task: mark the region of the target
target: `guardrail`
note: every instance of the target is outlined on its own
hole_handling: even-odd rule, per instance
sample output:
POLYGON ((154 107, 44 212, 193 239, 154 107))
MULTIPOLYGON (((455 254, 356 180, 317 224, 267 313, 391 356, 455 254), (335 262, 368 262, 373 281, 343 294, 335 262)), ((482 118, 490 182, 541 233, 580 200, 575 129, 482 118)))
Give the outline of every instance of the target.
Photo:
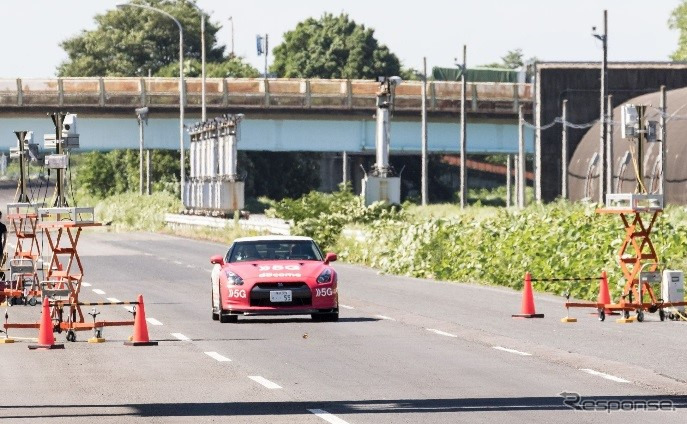
MULTIPOLYGON (((116 109, 129 109, 133 107, 146 106, 171 109, 179 107, 179 87, 177 78, 135 78, 96 77, 90 78, 16 79, 0 79, 0 109, 21 109, 35 107, 88 107, 116 109)), ((206 103, 208 108, 271 109, 374 110, 378 83, 372 80, 269 79, 208 78, 206 82, 206 103)), ((468 83, 466 95, 469 112, 516 114, 521 103, 531 110, 532 96, 532 85, 524 83, 468 83)), ((428 110, 436 112, 456 112, 460 109, 461 86, 459 82, 432 81, 428 83, 427 98, 428 110)), ((406 81, 396 88, 395 110, 421 110, 421 81, 406 81)), ((202 79, 188 77, 185 81, 186 107, 199 108, 201 104, 202 79)))

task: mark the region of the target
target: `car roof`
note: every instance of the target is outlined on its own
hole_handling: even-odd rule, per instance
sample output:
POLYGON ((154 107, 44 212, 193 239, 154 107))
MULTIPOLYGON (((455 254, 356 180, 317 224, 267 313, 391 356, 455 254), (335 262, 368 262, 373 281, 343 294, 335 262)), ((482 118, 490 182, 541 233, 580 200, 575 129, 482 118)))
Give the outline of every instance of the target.
POLYGON ((313 239, 309 237, 301 236, 294 236, 272 235, 268 235, 266 236, 260 236, 244 237, 235 239, 234 243, 240 242, 263 241, 313 241, 313 239))

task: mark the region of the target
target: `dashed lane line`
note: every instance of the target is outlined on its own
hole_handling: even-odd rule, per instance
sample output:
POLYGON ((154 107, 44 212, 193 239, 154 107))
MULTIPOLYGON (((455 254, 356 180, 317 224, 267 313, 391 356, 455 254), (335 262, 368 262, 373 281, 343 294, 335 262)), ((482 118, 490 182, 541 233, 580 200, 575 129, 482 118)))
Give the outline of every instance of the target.
POLYGON ((459 336, 449 333, 445 332, 440 330, 427 328, 427 331, 429 331, 439 335, 456 338, 459 336))
POLYGON ((91 287, 91 284, 86 282, 82 282, 81 285, 84 287, 91 287))
POLYGON ((630 381, 622 378, 601 372, 590 369, 580 369, 580 371, 586 372, 586 373, 604 378, 609 380, 612 381, 620 383, 630 383, 630 381))
POLYGON ((97 294, 101 295, 105 295, 105 292, 103 290, 99 289, 93 289, 92 291, 97 294))
POLYGON ((332 424, 348 424, 348 422, 344 420, 339 418, 332 414, 326 411, 319 409, 308 409, 308 411, 320 418, 332 424))
POLYGON ((269 389, 281 389, 282 387, 275 383, 264 378, 265 377, 257 376, 249 376, 250 379, 260 384, 269 389))
POLYGON ((520 351, 503 347, 501 346, 493 346, 493 350, 494 349, 506 352, 523 356, 533 356, 529 353, 520 351))
POLYGON ((154 318, 147 317, 146 320, 146 321, 152 325, 158 326, 162 326, 163 324, 163 323, 154 318))
POLYGON ((179 265, 183 265, 183 262, 175 260, 174 259, 173 263, 179 265))
POLYGON ((232 360, 216 352, 203 352, 207 355, 216 360, 220 362, 229 362, 232 360))
POLYGON ((350 310, 356 309, 354 307, 346 305, 340 304, 339 303, 339 307, 350 310))
POLYGON ((188 337, 180 333, 171 333, 171 335, 181 341, 190 341, 192 340, 188 337))
POLYGON ((120 302, 120 300, 116 298, 112 297, 110 297, 106 298, 106 299, 111 302, 116 303, 120 302))
POLYGON ((383 320, 396 321, 396 319, 383 315, 375 315, 375 317, 383 320))

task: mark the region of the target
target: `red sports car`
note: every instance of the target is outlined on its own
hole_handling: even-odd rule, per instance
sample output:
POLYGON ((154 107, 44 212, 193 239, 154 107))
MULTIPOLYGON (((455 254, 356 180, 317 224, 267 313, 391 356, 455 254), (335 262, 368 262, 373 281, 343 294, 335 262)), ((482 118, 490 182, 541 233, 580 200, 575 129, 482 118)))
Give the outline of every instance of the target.
POLYGON ((238 322, 238 315, 297 315, 310 314, 315 321, 337 321, 339 317, 337 283, 337 273, 329 264, 337 259, 336 253, 327 253, 325 257, 315 242, 309 237, 287 236, 259 236, 236 239, 224 257, 217 255, 211 257, 210 261, 214 266, 211 277, 212 291, 212 318, 223 323, 238 322))

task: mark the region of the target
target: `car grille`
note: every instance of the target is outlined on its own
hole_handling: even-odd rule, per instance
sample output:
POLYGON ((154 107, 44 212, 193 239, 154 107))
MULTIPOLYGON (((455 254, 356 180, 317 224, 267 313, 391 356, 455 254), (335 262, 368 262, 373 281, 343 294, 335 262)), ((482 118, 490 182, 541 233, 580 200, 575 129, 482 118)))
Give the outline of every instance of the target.
POLYGON ((307 306, 312 305, 312 296, 310 288, 303 282, 284 282, 282 283, 277 282, 273 283, 257 283, 250 292, 250 306, 265 307, 270 306, 274 307, 307 306), (274 290, 292 290, 292 302, 270 302, 270 291, 274 290))

